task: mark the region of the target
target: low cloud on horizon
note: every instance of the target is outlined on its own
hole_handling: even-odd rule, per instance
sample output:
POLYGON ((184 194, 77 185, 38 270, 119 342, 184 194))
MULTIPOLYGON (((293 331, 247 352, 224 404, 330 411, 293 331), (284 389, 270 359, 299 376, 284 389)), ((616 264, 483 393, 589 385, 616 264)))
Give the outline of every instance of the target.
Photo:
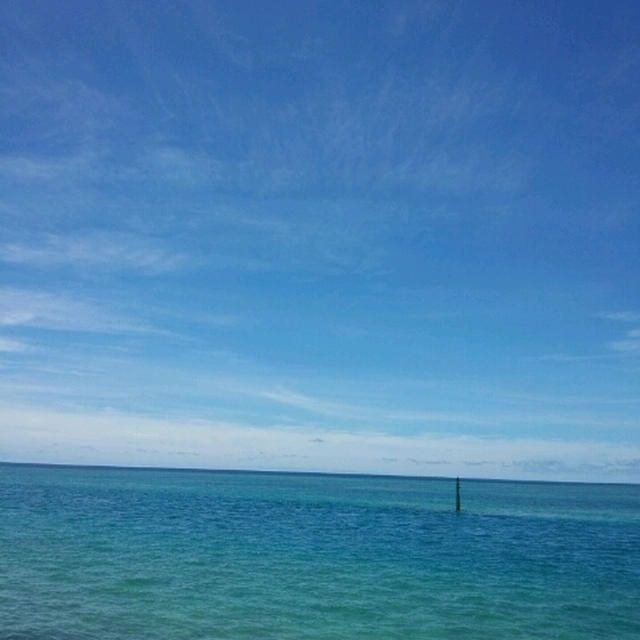
POLYGON ((409 437, 380 432, 332 430, 322 428, 275 425, 263 427, 231 422, 150 418, 115 412, 58 411, 5 406, 0 408, 0 421, 7 427, 0 436, 0 461, 23 462, 159 467, 386 474, 417 476, 463 476, 480 478, 570 481, 591 481, 595 474, 604 482, 640 482, 640 449, 623 443, 536 438, 499 438, 424 432, 409 437))

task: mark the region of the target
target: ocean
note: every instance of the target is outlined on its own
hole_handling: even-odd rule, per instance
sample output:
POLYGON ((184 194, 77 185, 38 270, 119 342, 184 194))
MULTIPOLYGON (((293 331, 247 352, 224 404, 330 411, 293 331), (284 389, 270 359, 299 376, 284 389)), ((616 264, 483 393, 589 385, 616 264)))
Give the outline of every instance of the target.
POLYGON ((0 464, 0 639, 30 640, 381 639, 635 639, 640 638, 640 485, 623 485, 514 482, 461 479, 462 512, 456 513, 454 479, 174 470, 68 467, 0 464))

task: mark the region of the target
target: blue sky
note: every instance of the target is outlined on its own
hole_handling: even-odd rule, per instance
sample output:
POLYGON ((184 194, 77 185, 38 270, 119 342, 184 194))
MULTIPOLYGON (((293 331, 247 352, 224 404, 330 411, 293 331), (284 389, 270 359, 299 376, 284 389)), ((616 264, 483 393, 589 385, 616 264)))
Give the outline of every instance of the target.
POLYGON ((4 1, 0 13, 0 460, 361 472, 487 477, 640 482, 640 5, 634 2, 148 2, 4 1))

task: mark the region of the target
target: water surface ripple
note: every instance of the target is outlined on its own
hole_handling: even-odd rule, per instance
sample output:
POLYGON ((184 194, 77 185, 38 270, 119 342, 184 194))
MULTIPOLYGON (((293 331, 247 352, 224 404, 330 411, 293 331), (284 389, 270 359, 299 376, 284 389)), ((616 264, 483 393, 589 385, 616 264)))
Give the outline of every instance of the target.
POLYGON ((463 481, 463 512, 454 512, 454 485, 451 480, 318 475, 146 470, 0 465, 0 640, 262 639, 427 638, 490 639, 513 638, 640 638, 640 486, 463 481))

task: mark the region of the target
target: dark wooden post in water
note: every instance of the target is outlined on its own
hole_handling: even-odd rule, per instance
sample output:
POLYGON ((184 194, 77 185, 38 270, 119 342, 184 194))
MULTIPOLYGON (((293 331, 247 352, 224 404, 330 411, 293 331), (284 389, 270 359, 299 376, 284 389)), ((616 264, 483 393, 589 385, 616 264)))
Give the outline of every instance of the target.
POLYGON ((460 500, 460 480, 458 476, 456 479, 456 510, 458 513, 461 509, 460 500))

